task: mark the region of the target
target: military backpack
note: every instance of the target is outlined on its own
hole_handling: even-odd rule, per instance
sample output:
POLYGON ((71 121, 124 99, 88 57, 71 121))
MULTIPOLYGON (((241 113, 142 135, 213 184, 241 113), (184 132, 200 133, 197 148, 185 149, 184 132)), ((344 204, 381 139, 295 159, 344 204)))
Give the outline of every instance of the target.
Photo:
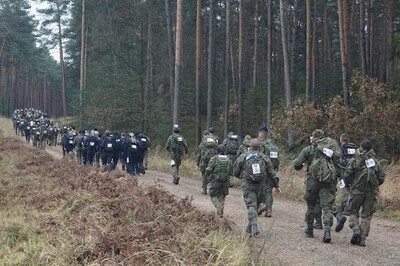
POLYGON ((239 149, 240 143, 239 144, 239 139, 238 135, 230 135, 227 140, 226 147, 226 154, 231 154, 236 155, 239 149))
POLYGON ((184 150, 184 139, 181 135, 177 134, 174 134, 172 137, 171 147, 174 152, 182 153, 184 150))
POLYGON ((223 183, 228 181, 229 179, 229 160, 228 156, 224 155, 219 155, 217 156, 216 157, 216 164, 213 173, 214 179, 218 182, 219 182, 223 183))
POLYGON ((309 168, 313 179, 317 182, 322 183, 334 183, 337 179, 337 171, 334 162, 336 160, 340 157, 341 152, 339 147, 336 141, 328 137, 316 141, 316 149, 313 160, 309 168))
POLYGON ((255 183, 260 183, 267 178, 267 166, 266 162, 262 156, 260 154, 256 153, 251 153, 246 156, 244 166, 245 179, 250 182, 255 183))
POLYGON ((201 159, 203 163, 203 165, 207 165, 210 160, 213 156, 217 154, 217 147, 218 143, 215 138, 214 138, 210 136, 204 136, 202 143, 203 143, 203 146, 201 150, 201 159))
POLYGON ((360 169, 360 171, 356 173, 355 179, 352 186, 357 189, 364 192, 370 191, 374 191, 379 185, 378 174, 378 165, 377 161, 374 156, 370 155, 366 158, 361 158, 357 154, 356 159, 356 167, 360 169))

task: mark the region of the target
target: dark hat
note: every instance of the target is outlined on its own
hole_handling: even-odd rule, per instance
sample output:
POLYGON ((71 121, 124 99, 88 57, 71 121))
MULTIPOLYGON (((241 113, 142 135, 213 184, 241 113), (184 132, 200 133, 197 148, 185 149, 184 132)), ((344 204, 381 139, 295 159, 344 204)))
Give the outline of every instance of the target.
POLYGON ((208 129, 208 130, 210 133, 214 133, 214 129, 211 125, 208 129))
POLYGON ((360 148, 365 151, 367 151, 371 150, 372 146, 371 142, 368 140, 363 140, 360 144, 360 148))
POLYGON ((266 125, 262 125, 259 129, 259 132, 264 131, 266 133, 268 133, 268 127, 266 125))

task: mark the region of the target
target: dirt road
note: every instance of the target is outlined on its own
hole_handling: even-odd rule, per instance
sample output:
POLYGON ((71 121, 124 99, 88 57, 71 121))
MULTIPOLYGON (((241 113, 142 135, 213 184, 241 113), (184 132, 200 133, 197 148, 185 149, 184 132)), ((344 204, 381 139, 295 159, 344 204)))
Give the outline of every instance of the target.
MULTIPOLYGON (((366 247, 353 246, 349 243, 352 233, 347 222, 344 228, 340 233, 336 233, 332 229, 332 240, 330 244, 321 243, 322 230, 314 230, 315 237, 311 239, 304 236, 304 222, 305 204, 280 198, 275 194, 272 218, 258 217, 258 223, 261 234, 251 241, 257 241, 257 246, 273 265, 400 265, 400 222, 389 220, 373 218, 370 235, 366 242, 366 247)), ((203 210, 214 212, 214 208, 208 196, 201 195, 201 182, 187 177, 182 177, 179 185, 172 184, 172 179, 169 174, 153 171, 147 171, 146 175, 139 176, 140 185, 145 186, 149 184, 158 184, 177 197, 192 197, 194 205, 203 210)), ((240 189, 232 188, 226 199, 225 208, 225 218, 234 225, 233 228, 239 233, 244 233, 244 229, 247 223, 246 209, 241 197, 242 193, 240 189)), ((62 159, 61 148, 57 147, 49 147, 45 150, 55 158, 62 159)), ((1 128, 7 128, 4 132, 11 132, 9 120, 0 119, 1 128)))

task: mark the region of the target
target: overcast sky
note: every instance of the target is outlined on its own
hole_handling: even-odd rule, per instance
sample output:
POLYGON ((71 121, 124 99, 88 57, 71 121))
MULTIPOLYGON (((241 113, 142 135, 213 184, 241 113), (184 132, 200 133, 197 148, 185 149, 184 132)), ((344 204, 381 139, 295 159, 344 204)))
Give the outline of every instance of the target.
MULTIPOLYGON (((37 9, 41 9, 46 7, 47 5, 47 3, 38 3, 37 1, 31 0, 29 1, 31 6, 30 13, 35 16, 35 19, 39 21, 38 29, 40 28, 40 24, 42 21, 43 20, 41 14, 40 15, 37 11, 37 9)), ((59 51, 58 46, 57 46, 50 50, 50 53, 54 59, 58 62, 60 61, 59 58, 59 51)))

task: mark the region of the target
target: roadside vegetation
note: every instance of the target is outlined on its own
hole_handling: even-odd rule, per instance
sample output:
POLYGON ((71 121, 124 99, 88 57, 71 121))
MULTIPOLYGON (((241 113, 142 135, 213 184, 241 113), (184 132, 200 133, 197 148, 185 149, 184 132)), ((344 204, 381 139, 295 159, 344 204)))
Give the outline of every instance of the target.
POLYGON ((54 159, 44 151, 37 150, 25 146, 21 140, 11 137, 1 137, 0 142, 0 194, 2 203, 0 209, 0 264, 5 265, 114 265, 234 265, 263 265, 263 259, 254 254, 256 249, 244 234, 231 231, 231 227, 227 221, 218 218, 211 212, 202 212, 193 207, 190 198, 177 199, 159 186, 139 187, 136 178, 127 176, 124 172, 118 170, 112 173, 102 173, 96 168, 80 166, 72 162, 54 159))

